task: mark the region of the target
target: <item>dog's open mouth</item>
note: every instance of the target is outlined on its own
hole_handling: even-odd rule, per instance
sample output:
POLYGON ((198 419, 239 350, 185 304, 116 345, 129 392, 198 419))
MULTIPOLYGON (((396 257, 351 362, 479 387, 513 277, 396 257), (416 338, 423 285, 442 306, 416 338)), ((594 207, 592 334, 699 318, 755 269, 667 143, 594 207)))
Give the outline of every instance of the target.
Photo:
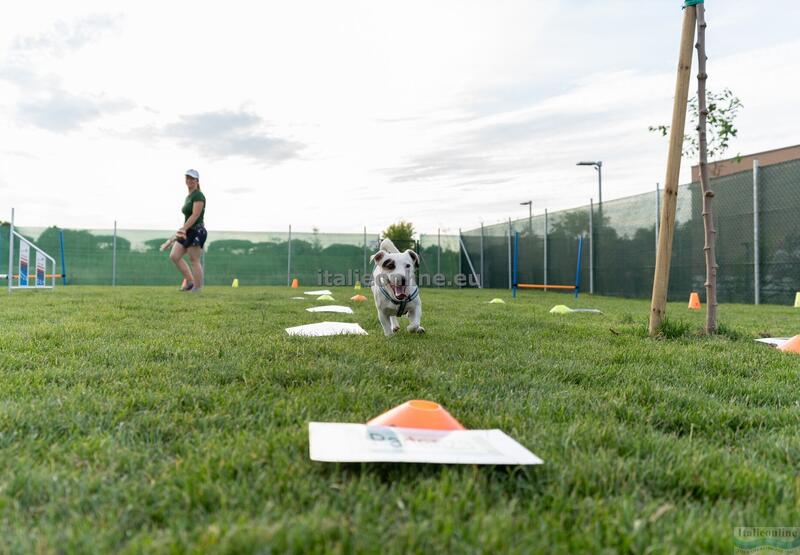
POLYGON ((393 293, 395 298, 402 301, 407 298, 407 286, 398 285, 390 284, 393 293))

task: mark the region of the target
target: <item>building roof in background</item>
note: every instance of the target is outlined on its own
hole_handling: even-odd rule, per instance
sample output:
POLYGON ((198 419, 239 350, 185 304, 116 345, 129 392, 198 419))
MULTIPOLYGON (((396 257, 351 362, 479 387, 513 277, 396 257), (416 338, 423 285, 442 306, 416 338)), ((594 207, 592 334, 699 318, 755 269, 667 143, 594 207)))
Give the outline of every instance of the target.
MULTIPOLYGON (((712 177, 721 177, 743 171, 748 171, 752 169, 753 161, 758 159, 760 166, 766 166, 788 161, 800 159, 800 145, 794 145, 777 149, 760 152, 719 161, 709 164, 709 175, 712 177)), ((692 181, 699 182, 699 165, 693 165, 691 173, 692 181)))

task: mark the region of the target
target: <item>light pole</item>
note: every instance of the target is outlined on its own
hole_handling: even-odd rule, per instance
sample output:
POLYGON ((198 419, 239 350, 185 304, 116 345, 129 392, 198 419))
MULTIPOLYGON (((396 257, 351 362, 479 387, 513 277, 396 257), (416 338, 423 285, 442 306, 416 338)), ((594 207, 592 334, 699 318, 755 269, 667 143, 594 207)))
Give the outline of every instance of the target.
POLYGON ((528 200, 530 201, 522 202, 519 204, 525 206, 526 204, 529 208, 529 231, 530 235, 533 235, 532 230, 532 200, 528 200))
POLYGON ((575 165, 582 166, 593 166, 598 172, 598 208, 602 208, 602 161, 581 161, 575 165))
MULTIPOLYGON (((590 245, 590 293, 594 294, 594 287, 595 259, 596 251, 594 243, 593 214, 593 206, 590 200, 590 231, 589 235, 590 245)), ((575 165, 582 166, 593 166, 598 173, 598 199, 599 225, 602 226, 603 219, 602 214, 602 161, 599 160, 595 161, 580 161, 575 165)))

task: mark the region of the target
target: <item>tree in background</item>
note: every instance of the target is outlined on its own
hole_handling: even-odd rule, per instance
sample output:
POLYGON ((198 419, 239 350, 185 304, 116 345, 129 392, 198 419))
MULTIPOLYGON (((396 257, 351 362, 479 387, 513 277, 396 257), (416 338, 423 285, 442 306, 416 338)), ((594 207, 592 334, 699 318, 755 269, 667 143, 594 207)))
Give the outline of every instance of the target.
MULTIPOLYGON (((729 88, 725 88, 721 94, 706 90, 707 108, 707 154, 710 159, 720 159, 728 149, 730 141, 738 135, 738 129, 733 125, 743 105, 741 101, 729 88)), ((684 139, 683 156, 691 157, 700 153, 700 142, 699 135, 691 134, 685 134, 684 139)), ((701 113, 698 96, 690 99, 687 104, 693 128, 698 129, 700 125, 701 113)), ((648 126, 649 131, 658 133, 667 138, 670 127, 669 125, 648 126)))
POLYGON ((407 249, 413 249, 415 244, 413 237, 414 235, 414 228, 412 223, 402 220, 400 222, 390 225, 382 234, 382 238, 389 238, 401 252, 407 249))

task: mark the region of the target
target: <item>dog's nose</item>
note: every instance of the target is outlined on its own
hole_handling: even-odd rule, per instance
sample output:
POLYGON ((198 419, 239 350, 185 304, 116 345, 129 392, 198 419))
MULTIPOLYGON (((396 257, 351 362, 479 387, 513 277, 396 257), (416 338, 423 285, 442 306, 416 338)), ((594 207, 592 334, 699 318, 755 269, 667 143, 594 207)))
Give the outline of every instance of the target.
POLYGON ((399 279, 399 285, 404 286, 405 286, 407 281, 405 276, 400 276, 399 279))

